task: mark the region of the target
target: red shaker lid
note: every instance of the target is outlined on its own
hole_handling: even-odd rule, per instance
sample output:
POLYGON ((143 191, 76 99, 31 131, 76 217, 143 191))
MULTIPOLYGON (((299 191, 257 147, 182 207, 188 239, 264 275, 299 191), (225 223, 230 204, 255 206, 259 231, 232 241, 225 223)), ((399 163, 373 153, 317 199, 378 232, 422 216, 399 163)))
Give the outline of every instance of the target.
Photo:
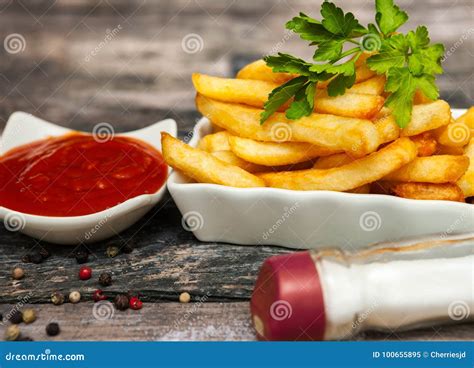
POLYGON ((322 289, 315 263, 309 252, 296 252, 298 253, 287 254, 271 257, 266 260, 260 270, 251 299, 251 311, 253 324, 257 332, 258 338, 262 340, 323 340, 326 322, 325 320, 324 303, 322 289))

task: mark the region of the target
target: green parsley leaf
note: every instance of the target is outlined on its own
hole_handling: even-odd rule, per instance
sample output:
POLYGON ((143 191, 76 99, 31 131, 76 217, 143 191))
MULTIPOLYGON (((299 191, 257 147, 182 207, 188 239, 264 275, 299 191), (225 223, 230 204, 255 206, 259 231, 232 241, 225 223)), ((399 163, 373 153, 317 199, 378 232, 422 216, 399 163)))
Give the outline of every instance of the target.
POLYGON ((302 13, 297 17, 295 17, 290 21, 286 23, 286 28, 298 34, 300 38, 304 40, 311 41, 316 44, 334 39, 334 35, 326 30, 322 24, 316 20, 302 13))
POLYGON ((282 53, 278 53, 278 56, 268 56, 264 58, 264 60, 268 66, 272 68, 273 72, 277 72, 290 73, 308 76, 310 75, 309 68, 312 64, 308 63, 301 59, 295 57, 291 55, 282 53))
POLYGON ((304 76, 300 76, 289 81, 273 90, 269 96, 268 100, 264 103, 264 110, 261 115, 261 119, 260 122, 261 124, 265 121, 278 110, 278 108, 284 104, 288 101, 308 82, 308 78, 304 76))
POLYGON ((406 12, 400 10, 398 6, 394 5, 393 0, 376 0, 376 16, 375 16, 377 24, 384 35, 388 35, 394 32, 402 25, 408 20, 408 16, 406 12))
POLYGON ((314 96, 316 87, 316 83, 310 81, 306 86, 300 89, 295 95, 294 100, 286 112, 286 117, 293 120, 301 118, 301 117, 310 115, 312 113, 314 106, 314 96))
POLYGON ((316 61, 325 61, 327 60, 331 61, 339 59, 342 51, 344 40, 339 40, 335 39, 321 43, 315 52, 313 58, 316 61))
POLYGON ((321 7, 321 14, 323 17, 322 24, 325 29, 331 33, 337 35, 341 36, 346 37, 350 36, 354 31, 361 31, 364 29, 355 18, 351 12, 344 14, 343 10, 335 5, 334 3, 328 2, 324 2, 321 7))
POLYGON ((399 34, 383 40, 379 53, 374 55, 367 59, 367 65, 371 69, 379 74, 384 74, 392 68, 401 67, 405 64, 405 59, 409 49, 409 45, 405 36, 401 34, 399 34))

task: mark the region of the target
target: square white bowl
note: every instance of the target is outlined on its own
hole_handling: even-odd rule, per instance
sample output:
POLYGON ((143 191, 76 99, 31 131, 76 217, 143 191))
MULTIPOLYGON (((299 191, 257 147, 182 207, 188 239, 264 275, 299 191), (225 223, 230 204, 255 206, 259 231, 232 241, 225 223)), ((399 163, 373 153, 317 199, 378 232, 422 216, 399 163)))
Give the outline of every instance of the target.
MULTIPOLYGON (((74 244, 95 242, 115 235, 133 224, 152 208, 165 195, 166 187, 164 184, 158 191, 152 194, 145 194, 130 199, 106 210, 91 214, 82 216, 62 217, 33 215, 11 210, 0 206, 0 217, 3 221, 6 228, 11 231, 19 231, 35 238, 52 243, 65 244, 74 244)), ((12 148, 49 137, 60 136, 74 131, 73 130, 58 126, 23 112, 15 112, 9 118, 1 139, 0 154, 3 154, 12 148)), ((151 145, 161 152, 161 132, 166 132, 176 137, 177 133, 176 121, 170 119, 166 119, 142 129, 117 135, 139 139, 151 145)), ((96 124, 99 129, 104 128, 104 132, 113 133, 111 124, 106 123, 96 124)), ((172 171, 168 166, 168 174, 172 171)))
MULTIPOLYGON (((273 188, 235 188, 212 184, 193 183, 180 172, 174 170, 167 182, 167 186, 183 217, 183 226, 194 233, 198 240, 210 242, 223 242, 247 245, 275 245, 303 249, 315 249, 333 246, 344 248, 357 248, 381 241, 395 241, 402 238, 432 234, 447 234, 470 231, 474 231, 474 205, 455 202, 427 200, 414 200, 385 195, 344 193, 328 191, 296 191, 273 188)), ((211 133, 211 126, 208 119, 202 118, 195 127, 193 136, 189 143, 194 148, 203 136, 211 133)), ((455 117, 460 115, 466 110, 452 110, 455 117)))

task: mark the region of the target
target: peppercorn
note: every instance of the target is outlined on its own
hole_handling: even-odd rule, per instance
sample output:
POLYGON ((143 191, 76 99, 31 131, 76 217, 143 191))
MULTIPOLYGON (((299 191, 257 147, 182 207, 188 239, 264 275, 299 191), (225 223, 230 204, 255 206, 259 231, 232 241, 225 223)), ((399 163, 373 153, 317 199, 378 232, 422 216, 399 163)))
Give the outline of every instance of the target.
POLYGON ((23 322, 23 318, 22 313, 21 311, 17 309, 14 309, 10 312, 9 317, 9 321, 13 324, 18 324, 22 322, 23 322))
POLYGON ((191 298, 190 294, 188 292, 185 292, 181 293, 179 297, 179 301, 182 303, 186 303, 190 302, 191 298))
POLYGON ((29 309, 25 309, 22 313, 23 322, 27 324, 34 322, 36 319, 36 313, 34 309, 28 308, 29 309))
POLYGON ((112 283, 112 275, 109 273, 101 273, 98 280, 100 285, 103 286, 110 286, 112 283))
POLYGON ((31 261, 30 256, 31 255, 27 254, 23 256, 21 260, 22 260, 23 263, 30 263, 31 261))
POLYGON ((50 253, 46 248, 42 247, 41 246, 38 252, 41 256, 43 260, 44 260, 50 257, 51 254, 50 253))
POLYGON ((75 258, 78 264, 82 264, 87 262, 88 260, 89 254, 87 251, 83 250, 78 250, 75 254, 75 258))
POLYGON ((116 246, 108 246, 106 250, 106 255, 111 258, 115 257, 120 253, 120 249, 116 246))
POLYGON ((84 266, 80 268, 79 273, 79 278, 82 280, 87 280, 91 278, 92 274, 92 270, 91 268, 87 266, 84 266))
POLYGON ((120 294, 116 296, 114 300, 115 307, 119 310, 123 311, 127 309, 129 306, 129 299, 126 295, 122 294, 120 294))
POLYGON ((72 291, 69 295, 69 301, 74 304, 79 302, 81 298, 81 294, 77 291, 72 291))
POLYGON ((137 297, 131 297, 129 303, 129 307, 134 310, 138 310, 142 308, 143 304, 143 302, 137 297))
POLYGON ((107 296, 102 293, 104 292, 100 289, 96 289, 98 290, 95 290, 92 297, 95 302, 96 302, 108 299, 107 298, 107 296))
POLYGON ((17 267, 13 269, 12 274, 13 279, 18 280, 22 279, 23 278, 25 274, 23 269, 19 267, 17 267))
POLYGON ((46 332, 48 336, 55 336, 59 334, 60 332, 60 328, 58 324, 59 323, 51 322, 46 327, 46 332))
POLYGON ((0 323, 3 322, 3 316, 0 312, 0 323))
POLYGON ((60 305, 64 303, 65 298, 64 294, 61 293, 56 291, 51 294, 51 300, 54 305, 60 305))
POLYGON ((29 259, 31 263, 38 264, 42 263, 43 259, 43 258, 40 253, 36 253, 29 254, 29 259))
POLYGON ((15 324, 8 327, 5 332, 5 340, 10 341, 14 341, 18 339, 20 337, 21 333, 19 326, 15 324))

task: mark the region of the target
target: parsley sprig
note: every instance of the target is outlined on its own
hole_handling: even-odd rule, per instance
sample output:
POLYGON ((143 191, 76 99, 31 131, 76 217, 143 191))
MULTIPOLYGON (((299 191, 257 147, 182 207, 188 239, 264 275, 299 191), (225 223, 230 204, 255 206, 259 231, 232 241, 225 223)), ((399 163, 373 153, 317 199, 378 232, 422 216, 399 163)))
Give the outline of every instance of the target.
POLYGON ((435 74, 442 74, 441 59, 444 53, 444 45, 430 43, 427 27, 422 26, 405 34, 395 33, 408 19, 408 15, 390 0, 376 0, 375 24, 371 23, 366 27, 362 26, 352 13, 345 13, 333 3, 325 1, 321 7, 321 22, 302 13, 286 24, 286 28, 298 34, 302 40, 310 41, 310 46, 317 46, 311 63, 284 53, 263 58, 274 72, 292 73, 300 75, 273 90, 264 106, 264 110, 261 116, 262 124, 284 104, 292 100, 286 111, 286 118, 293 120, 310 115, 314 108, 314 99, 317 83, 330 80, 327 87, 328 96, 341 95, 355 83, 356 71, 356 62, 363 52, 375 53, 365 61, 369 68, 379 74, 385 74, 387 78, 385 89, 389 94, 384 104, 391 109, 399 127, 405 127, 411 119, 413 97, 416 91, 420 90, 430 99, 438 98, 439 92, 435 82, 435 74))

